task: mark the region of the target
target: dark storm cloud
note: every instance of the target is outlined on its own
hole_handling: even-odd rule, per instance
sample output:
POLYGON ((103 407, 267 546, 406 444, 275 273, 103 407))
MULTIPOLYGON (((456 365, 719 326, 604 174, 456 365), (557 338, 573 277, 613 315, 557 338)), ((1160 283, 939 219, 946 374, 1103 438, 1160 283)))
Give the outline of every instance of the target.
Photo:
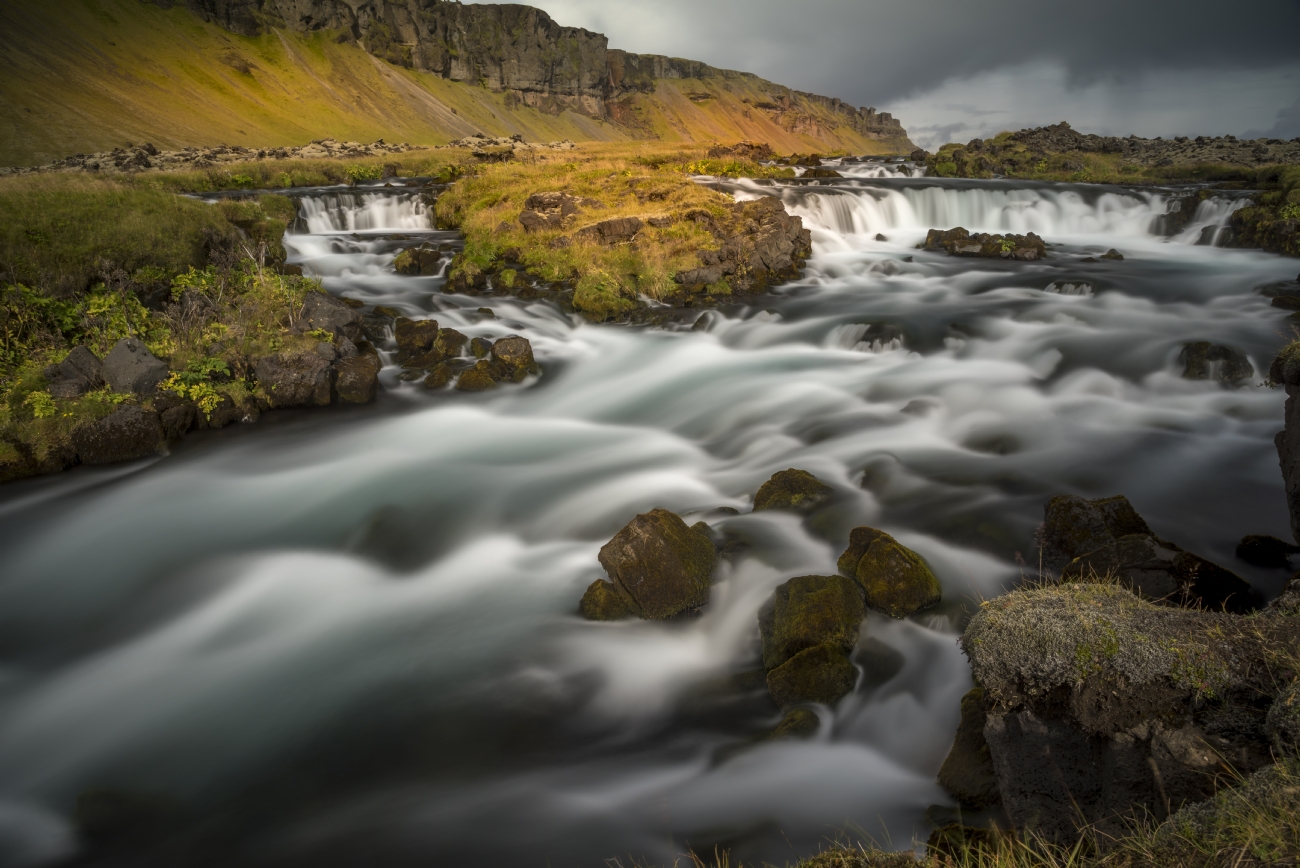
POLYGON ((784 85, 884 108, 907 106, 915 113, 918 97, 929 96, 924 123, 931 132, 995 128, 999 122, 1045 123, 1068 118, 1097 117, 1113 106, 1118 131, 1152 135, 1181 131, 1245 133, 1248 128, 1272 135, 1296 134, 1300 79, 1289 94, 1279 82, 1300 69, 1300 0, 1246 0, 1231 4, 1215 0, 1092 0, 1086 3, 1033 0, 676 0, 532 0, 561 23, 607 33, 612 47, 693 58, 719 66, 751 71, 784 85), (1232 94, 1218 86, 1218 102, 1203 95, 1218 75, 1236 81, 1232 94), (985 80, 989 87, 1012 88, 1012 93, 977 93, 954 85, 985 80), (1165 112, 1160 124, 1144 113, 1153 99, 1182 111, 1165 112), (941 120, 935 101, 950 104, 941 120), (1044 70, 1050 82, 1034 80, 1044 70), (1019 75, 988 75, 1011 70, 1019 75))

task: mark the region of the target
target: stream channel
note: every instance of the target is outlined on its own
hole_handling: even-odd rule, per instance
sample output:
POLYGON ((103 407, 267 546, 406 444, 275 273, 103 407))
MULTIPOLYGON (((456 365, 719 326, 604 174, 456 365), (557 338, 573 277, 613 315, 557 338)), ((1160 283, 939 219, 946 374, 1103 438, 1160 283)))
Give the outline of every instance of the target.
POLYGON ((745 304, 706 311, 665 329, 590 324, 545 300, 441 294, 442 278, 397 276, 391 260, 412 238, 455 243, 456 233, 434 231, 420 198, 405 189, 298 190, 300 221, 285 241, 292 257, 331 292, 433 318, 470 336, 529 338, 544 373, 490 393, 430 392, 389 363, 377 405, 267 414, 259 424, 192 434, 161 458, 12 484, 0 491, 0 863, 162 865, 604 866, 669 865, 685 851, 729 850, 735 862, 785 864, 843 838, 911 848, 953 804, 935 782, 972 681, 956 640, 978 602, 1037 572, 1034 533, 1051 494, 1127 495, 1159 535, 1237 571, 1271 597, 1287 576, 1253 569, 1233 557, 1244 533, 1289 534, 1273 435, 1282 427, 1283 392, 1261 385, 1292 324, 1255 289, 1295 277, 1296 260, 1214 246, 1239 199, 1209 199, 1177 238, 1158 234, 1170 190, 907 177, 881 165, 843 165, 844 180, 711 182, 741 198, 776 195, 813 230, 814 256, 801 279, 745 304), (758 608, 790 576, 833 573, 851 527, 882 527, 925 557, 944 585, 943 605, 902 621, 869 615, 854 657, 862 678, 807 741, 754 743, 781 715, 747 673, 759 665, 758 608), (587 623, 575 614, 579 597, 601 573, 596 551, 629 519, 656 506, 707 522, 734 544, 700 617, 680 623, 587 623), (159 815, 172 834, 139 834, 104 850, 79 850, 73 819, 79 794, 112 792, 159 815), (960 258, 915 249, 929 228, 1037 232, 1050 244, 1047 260, 1029 263, 960 258), (775 470, 805 468, 837 490, 831 505, 813 516, 750 511, 754 492, 775 470), (1181 378, 1181 347, 1203 339, 1248 354, 1257 375, 1239 388, 1181 378), (1115 247, 1124 261, 1095 259, 1115 247))

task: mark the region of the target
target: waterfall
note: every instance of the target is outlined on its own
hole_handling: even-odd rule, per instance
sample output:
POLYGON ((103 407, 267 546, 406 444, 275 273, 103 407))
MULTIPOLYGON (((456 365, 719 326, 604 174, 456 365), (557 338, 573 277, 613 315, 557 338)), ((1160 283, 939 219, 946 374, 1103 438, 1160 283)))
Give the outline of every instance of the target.
POLYGON ((427 230, 431 228, 431 217, 428 207, 419 193, 361 192, 341 192, 331 191, 303 196, 299 199, 299 217, 295 231, 316 234, 368 231, 427 230))

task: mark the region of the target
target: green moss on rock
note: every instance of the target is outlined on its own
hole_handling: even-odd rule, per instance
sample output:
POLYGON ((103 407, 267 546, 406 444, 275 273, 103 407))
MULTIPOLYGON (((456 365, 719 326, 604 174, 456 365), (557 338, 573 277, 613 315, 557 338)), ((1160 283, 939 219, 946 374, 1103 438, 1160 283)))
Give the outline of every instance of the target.
POLYGON ((961 701, 961 718, 954 743, 938 775, 939 784, 964 807, 978 809, 990 806, 1000 800, 991 754, 983 733, 986 720, 983 689, 977 687, 968 692, 961 701))
POLYGON ((598 579, 588 587, 579 604, 579 613, 588 620, 597 621, 615 621, 633 617, 636 613, 635 603, 622 593, 609 581, 598 579))
POLYGON ((711 541, 691 529, 674 513, 661 509, 655 509, 633 519, 600 550, 599 560, 614 584, 640 607, 642 618, 663 619, 698 608, 707 602, 712 573, 716 565, 717 553, 711 541))
POLYGON ((813 508, 826 499, 832 492, 831 488, 806 471, 791 468, 777 473, 761 486, 755 497, 754 511, 773 509, 793 509, 805 511, 813 508))
POLYGON ((775 669, 803 650, 822 644, 831 644, 847 654, 856 645, 860 623, 865 616, 861 592, 851 580, 838 576, 800 576, 779 585, 759 613, 760 633, 762 638, 764 667, 769 670, 775 669))
POLYGON ((832 703, 852 690, 856 680, 856 670, 840 648, 833 644, 822 644, 802 651, 768 673, 767 680, 769 691, 777 704, 783 707, 802 702, 832 703))
POLYGON ((897 618, 902 618, 939 603, 942 597, 942 587, 921 556, 900 544, 888 534, 871 528, 858 528, 851 533, 849 546, 838 562, 839 568, 855 580, 865 593, 867 606, 897 618), (854 557, 859 551, 863 553, 854 561, 854 557))
POLYGON ((767 740, 777 740, 793 738, 808 738, 815 735, 820 725, 819 719, 815 712, 804 708, 797 708, 788 712, 777 726, 767 735, 767 740))
POLYGON ((1266 729, 1275 751, 1280 755, 1296 756, 1300 754, 1300 684, 1293 683, 1278 694, 1269 710, 1266 720, 1266 729))

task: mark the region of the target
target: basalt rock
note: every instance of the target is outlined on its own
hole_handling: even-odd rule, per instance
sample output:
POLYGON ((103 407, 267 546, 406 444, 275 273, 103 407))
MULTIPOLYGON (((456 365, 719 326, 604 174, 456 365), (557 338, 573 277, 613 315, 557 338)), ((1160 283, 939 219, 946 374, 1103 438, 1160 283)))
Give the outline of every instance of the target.
POLYGON ((256 363, 255 371, 258 382, 273 408, 283 408, 327 405, 331 403, 334 371, 330 363, 314 353, 283 353, 263 358, 256 363))
POLYGON ((442 252, 427 244, 416 247, 404 249, 394 259, 394 269, 400 274, 411 276, 433 276, 438 274, 443 258, 442 252))
POLYGON ((395 323, 394 335, 398 348, 399 358, 413 357, 429 351, 439 336, 439 327, 436 320, 424 320, 414 321, 404 318, 398 318, 395 323))
POLYGON ((576 237, 604 245, 614 245, 633 241, 644 226, 643 221, 637 217, 623 217, 603 221, 582 229, 576 233, 576 237))
POLYGON ((839 576, 803 576, 794 578, 778 586, 759 612, 759 623, 762 642, 764 667, 769 671, 778 667, 803 650, 822 644, 832 645, 847 655, 857 643, 859 626, 866 614, 861 591, 852 580, 839 576))
POLYGON ((802 702, 832 703, 851 691, 856 681, 857 673, 849 659, 836 644, 822 644, 803 650, 778 667, 770 671, 767 676, 768 687, 774 701, 783 707, 802 702))
POLYGON ((480 360, 470 368, 461 373, 457 381, 456 387, 458 391, 475 392, 484 391, 497 388, 500 372, 493 363, 487 360, 480 360))
POLYGON ((592 583, 587 589, 580 601, 579 614, 585 619, 595 621, 616 621, 633 617, 636 613, 636 604, 626 594, 622 592, 611 582, 601 579, 592 583))
POLYGON ((656 509, 636 517, 600 549, 599 560, 617 590, 633 603, 636 614, 645 619, 660 620, 697 609, 707 602, 711 578, 717 559, 716 548, 707 537, 691 529, 675 514, 663 509, 656 509))
POLYGON ((522 337, 512 335, 496 341, 491 348, 492 359, 505 371, 508 378, 516 382, 522 381, 527 375, 540 372, 540 368, 535 360, 530 342, 522 337))
POLYGON ((946 252, 951 256, 962 256, 1004 259, 1022 261, 1035 261, 1046 257, 1046 245, 1039 236, 1031 232, 1025 235, 996 235, 981 233, 973 235, 962 227, 949 230, 930 229, 921 249, 946 252))
POLYGON ((554 191, 531 194, 526 201, 519 220, 526 232, 561 231, 573 221, 571 219, 585 208, 598 208, 603 207, 599 201, 554 191))
POLYGON ((775 474, 761 486, 755 496, 754 511, 773 509, 791 509, 801 511, 811 510, 824 501, 834 490, 806 471, 791 468, 775 474))
POLYGON ((989 748, 984 736, 987 716, 984 705, 984 689, 976 687, 969 692, 961 700, 961 718, 954 743, 939 772, 938 782, 961 806, 971 809, 983 809, 1000 801, 996 777, 989 748))
POLYGON ((382 365, 377 355, 365 354, 338 361, 335 366, 335 387, 339 401, 345 403, 365 404, 374 401, 378 392, 378 376, 382 365))
POLYGON ((1185 344, 1178 360, 1184 365, 1183 378, 1191 380, 1212 380, 1229 384, 1235 384, 1253 377, 1254 371, 1248 358, 1244 354, 1232 347, 1201 341, 1185 344))
POLYGON ((124 338, 119 340, 103 361, 102 377, 115 392, 143 395, 152 395, 161 381, 166 378, 168 369, 166 363, 158 359, 137 338, 124 338))
POLYGON ((787 214, 781 201, 773 197, 763 197, 757 200, 732 204, 721 220, 700 209, 684 216, 710 230, 721 244, 717 250, 702 250, 697 255, 702 267, 679 272, 674 278, 687 292, 696 293, 725 280, 732 292, 757 292, 769 286, 797 276, 802 265, 811 254, 811 233, 803 227, 801 218, 787 214))
POLYGON ((802 708, 796 708, 787 712, 779 724, 765 738, 770 741, 795 738, 805 739, 815 735, 821 725, 816 713, 808 709, 802 708))
POLYGON ((95 354, 85 347, 80 345, 73 348, 61 363, 47 367, 43 373, 48 383, 48 391, 54 398, 69 399, 76 398, 88 392, 97 390, 104 385, 103 374, 103 364, 95 354))
POLYGON ((138 406, 124 405, 100 420, 80 424, 71 433, 72 444, 82 463, 90 465, 106 464, 137 459, 156 454, 164 439, 164 431, 156 413, 138 406))
POLYGON ((922 558, 886 533, 869 527, 860 527, 851 531, 849 546, 837 561, 837 567, 863 589, 867 606, 895 618, 902 618, 938 604, 942 598, 942 588, 936 577, 922 558))
POLYGON ((1290 569, 1289 557, 1300 552, 1300 547, 1271 536, 1259 535, 1246 535, 1239 543, 1236 550, 1237 557, 1249 564, 1262 568, 1290 569))
POLYGON ((305 326, 305 330, 321 329, 354 342, 365 339, 362 328, 363 315, 342 301, 327 293, 314 291, 307 293, 299 319, 301 325, 305 326))

